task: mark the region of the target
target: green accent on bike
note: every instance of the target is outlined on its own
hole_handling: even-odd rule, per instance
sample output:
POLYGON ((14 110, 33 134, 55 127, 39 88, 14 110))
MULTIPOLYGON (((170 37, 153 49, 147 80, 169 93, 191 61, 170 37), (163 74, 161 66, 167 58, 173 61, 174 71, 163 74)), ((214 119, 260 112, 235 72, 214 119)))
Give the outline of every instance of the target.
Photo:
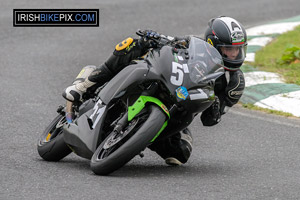
MULTIPOLYGON (((146 103, 149 102, 151 102, 157 104, 167 115, 170 120, 170 115, 168 110, 166 106, 158 99, 150 96, 140 96, 133 105, 128 107, 128 121, 130 121, 144 108, 146 103)), ((160 134, 165 128, 167 126, 168 122, 168 119, 163 125, 159 131, 155 136, 150 142, 153 142, 160 134)))
POLYGON ((169 112, 167 108, 159 99, 149 96, 140 96, 133 105, 128 107, 128 121, 130 121, 144 108, 146 103, 149 102, 151 102, 157 104, 167 115, 170 119, 170 115, 169 112))
POLYGON ((165 128, 167 126, 168 122, 167 120, 163 125, 159 131, 151 141, 150 140, 151 143, 154 142, 154 141, 160 134, 165 128))
POLYGON ((177 63, 178 61, 177 54, 175 52, 174 54, 174 58, 177 63))

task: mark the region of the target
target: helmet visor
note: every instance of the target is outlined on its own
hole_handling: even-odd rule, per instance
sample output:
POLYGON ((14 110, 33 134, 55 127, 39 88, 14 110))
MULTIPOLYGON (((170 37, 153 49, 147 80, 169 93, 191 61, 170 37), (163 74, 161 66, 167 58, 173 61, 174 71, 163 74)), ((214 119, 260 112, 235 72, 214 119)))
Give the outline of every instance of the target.
POLYGON ((220 44, 222 45, 218 45, 217 48, 220 53, 222 56, 224 61, 226 61, 230 63, 238 63, 243 62, 246 56, 246 53, 247 47, 245 44, 237 45, 232 45, 220 44))

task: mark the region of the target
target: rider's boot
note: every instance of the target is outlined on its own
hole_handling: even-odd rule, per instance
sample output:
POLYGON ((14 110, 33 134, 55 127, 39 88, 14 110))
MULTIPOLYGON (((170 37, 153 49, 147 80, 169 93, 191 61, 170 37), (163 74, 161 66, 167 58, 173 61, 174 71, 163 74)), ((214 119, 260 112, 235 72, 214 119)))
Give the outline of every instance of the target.
POLYGON ((86 91, 87 89, 95 84, 94 82, 89 81, 88 77, 96 68, 96 66, 88 65, 82 69, 74 81, 72 85, 66 88, 62 95, 65 99, 71 102, 77 102, 81 100, 82 96, 86 91))
POLYGON ((82 95, 87 91, 87 89, 97 84, 100 86, 107 82, 108 81, 112 78, 112 75, 108 68, 104 64, 98 67, 90 65, 83 68, 73 83, 73 85, 66 88, 62 95, 65 99, 71 102, 77 102, 81 100, 82 99, 82 95))
POLYGON ((181 165, 187 162, 191 154, 192 150, 192 145, 193 141, 192 136, 188 128, 187 128, 182 131, 162 141, 159 141, 150 145, 149 148, 154 151, 159 155, 165 160, 166 164, 174 166, 181 165))
POLYGON ((180 140, 176 142, 178 147, 177 153, 173 154, 169 154, 169 157, 165 158, 166 165, 167 164, 172 166, 176 166, 181 165, 184 163, 186 163, 190 156, 192 151, 192 147, 193 139, 191 134, 188 128, 187 128, 180 132, 180 140))

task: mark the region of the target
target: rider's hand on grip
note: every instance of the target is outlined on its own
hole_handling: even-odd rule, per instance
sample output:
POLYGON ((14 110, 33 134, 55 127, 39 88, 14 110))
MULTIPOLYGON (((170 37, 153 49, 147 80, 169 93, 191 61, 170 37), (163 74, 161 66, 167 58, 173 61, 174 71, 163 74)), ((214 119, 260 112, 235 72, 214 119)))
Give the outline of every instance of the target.
POLYGON ((201 114, 200 118, 204 126, 212 126, 220 122, 221 120, 220 105, 220 101, 218 97, 216 96, 214 103, 201 114))
POLYGON ((141 31, 143 30, 139 30, 135 33, 140 36, 141 36, 141 40, 140 38, 139 43, 143 48, 155 48, 157 45, 158 41, 160 37, 160 34, 155 31, 151 30, 147 30, 141 31))
POLYGON ((155 31, 151 30, 145 30, 145 37, 149 39, 158 39, 160 36, 160 34, 155 31))
POLYGON ((219 122, 221 120, 220 105, 220 101, 218 97, 216 96, 214 103, 212 105, 212 113, 213 119, 217 122, 219 122))

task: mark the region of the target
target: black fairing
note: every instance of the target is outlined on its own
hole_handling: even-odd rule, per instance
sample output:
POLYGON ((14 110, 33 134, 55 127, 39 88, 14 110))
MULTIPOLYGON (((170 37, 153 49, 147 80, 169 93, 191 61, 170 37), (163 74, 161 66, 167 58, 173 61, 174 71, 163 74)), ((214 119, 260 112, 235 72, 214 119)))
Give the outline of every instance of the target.
POLYGON ((87 103, 80 106, 80 116, 72 123, 68 124, 64 126, 64 140, 75 153, 80 156, 84 158, 90 159, 92 157, 93 153, 96 149, 101 139, 100 131, 103 124, 103 121, 107 112, 106 106, 102 104, 101 100, 97 102, 91 100, 87 103), (102 109, 103 113, 98 115, 94 115, 96 111, 102 109), (97 117, 100 117, 96 124, 95 120, 97 117), (92 119, 91 116, 95 116, 92 119))
POLYGON ((144 61, 140 61, 135 64, 130 65, 126 67, 120 72, 111 80, 108 83, 101 91, 99 95, 100 95, 101 100, 106 104, 107 104, 121 92, 130 88, 127 87, 131 86, 135 86, 145 81, 147 77, 146 77, 149 71, 148 64, 144 61))

